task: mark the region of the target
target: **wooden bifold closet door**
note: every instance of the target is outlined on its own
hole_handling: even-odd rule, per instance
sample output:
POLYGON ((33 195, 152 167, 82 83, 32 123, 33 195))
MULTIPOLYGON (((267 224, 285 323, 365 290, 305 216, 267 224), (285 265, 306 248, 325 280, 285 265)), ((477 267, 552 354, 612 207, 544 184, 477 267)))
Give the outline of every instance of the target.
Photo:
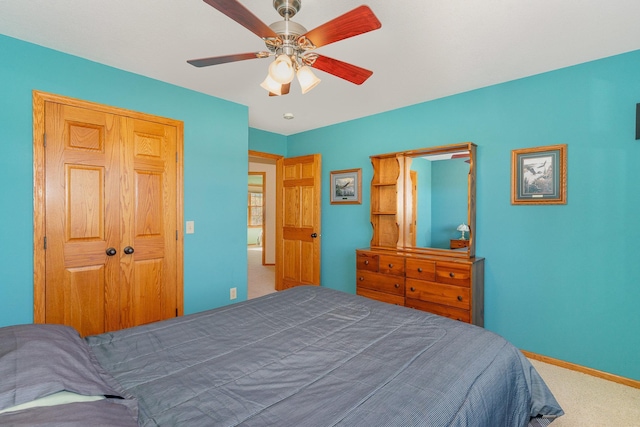
MULTIPOLYGON (((44 124, 43 171, 44 195, 36 206, 34 244, 42 247, 42 252, 35 250, 36 258, 34 273, 34 317, 36 322, 65 324, 75 327, 83 336, 121 329, 182 315, 182 263, 181 168, 182 122, 66 99, 39 99, 41 104, 36 105, 36 96, 48 98, 34 92, 34 130, 38 121, 44 124)), ((40 161, 34 140, 34 164, 40 161)), ((36 194, 40 178, 36 169, 36 194)))

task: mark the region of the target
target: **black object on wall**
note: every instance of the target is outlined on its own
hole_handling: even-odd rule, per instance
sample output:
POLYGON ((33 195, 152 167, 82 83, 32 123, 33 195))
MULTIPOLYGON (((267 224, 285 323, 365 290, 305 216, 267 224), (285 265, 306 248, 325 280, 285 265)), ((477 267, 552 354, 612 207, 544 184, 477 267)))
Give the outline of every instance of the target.
POLYGON ((637 104, 636 105, 636 140, 640 140, 640 103, 639 103, 637 104))

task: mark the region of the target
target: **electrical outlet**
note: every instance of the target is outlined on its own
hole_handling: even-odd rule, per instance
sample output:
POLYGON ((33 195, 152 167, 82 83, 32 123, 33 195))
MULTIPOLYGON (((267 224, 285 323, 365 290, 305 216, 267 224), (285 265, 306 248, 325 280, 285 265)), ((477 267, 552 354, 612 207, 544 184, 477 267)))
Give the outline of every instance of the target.
POLYGON ((233 300, 237 298, 237 288, 233 287, 234 288, 230 288, 230 300, 233 300))

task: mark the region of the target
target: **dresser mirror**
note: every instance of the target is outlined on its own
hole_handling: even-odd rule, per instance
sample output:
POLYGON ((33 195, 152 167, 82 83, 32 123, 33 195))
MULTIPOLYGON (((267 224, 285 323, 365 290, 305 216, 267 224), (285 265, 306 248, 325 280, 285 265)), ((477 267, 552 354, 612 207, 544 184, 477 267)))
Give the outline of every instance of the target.
POLYGON ((472 142, 447 146, 433 147, 371 157, 374 168, 374 178, 372 182, 371 218, 374 234, 371 247, 391 247, 409 252, 438 254, 461 257, 473 257, 475 250, 475 160, 476 146, 472 142), (395 186, 395 202, 387 200, 389 191, 383 191, 389 184, 389 177, 394 175, 398 177, 395 186), (458 231, 464 223, 468 228, 462 240, 462 231, 458 231), (388 207, 385 211, 378 206, 395 206, 395 210, 388 207))

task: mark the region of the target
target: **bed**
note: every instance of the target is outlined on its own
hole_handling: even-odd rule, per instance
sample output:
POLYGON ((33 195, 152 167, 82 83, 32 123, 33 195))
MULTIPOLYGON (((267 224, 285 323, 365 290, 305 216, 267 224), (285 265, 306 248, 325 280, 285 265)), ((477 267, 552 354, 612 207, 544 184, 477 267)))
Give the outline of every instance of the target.
POLYGON ((536 371, 519 350, 499 336, 484 329, 420 311, 396 306, 321 287, 299 287, 228 306, 156 323, 80 339, 73 329, 58 325, 23 325, 0 328, 0 411, 0 425, 56 425, 52 420, 64 425, 145 426, 321 426, 545 426, 564 413, 536 371), (16 405, 63 392, 98 400, 65 402, 58 405, 11 409, 16 405))

